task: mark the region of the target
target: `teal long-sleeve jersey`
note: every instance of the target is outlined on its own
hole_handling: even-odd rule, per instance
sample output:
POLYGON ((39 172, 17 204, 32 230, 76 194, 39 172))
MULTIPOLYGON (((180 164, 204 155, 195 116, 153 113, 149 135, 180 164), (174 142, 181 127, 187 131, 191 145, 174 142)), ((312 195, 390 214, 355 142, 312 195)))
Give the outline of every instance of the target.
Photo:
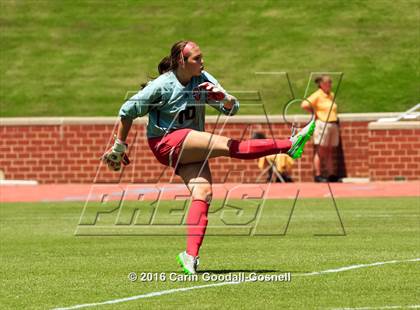
POLYGON ((199 90, 198 85, 204 82, 209 82, 215 85, 224 91, 216 79, 206 71, 203 71, 200 76, 193 77, 187 85, 183 86, 178 80, 173 71, 170 71, 161 75, 153 81, 149 82, 145 88, 141 90, 124 103, 119 112, 120 117, 134 119, 149 114, 149 119, 147 129, 147 137, 150 138, 163 136, 167 133, 177 129, 185 128, 189 128, 204 132, 205 114, 205 106, 208 104, 220 112, 226 115, 235 115, 239 108, 239 102, 236 100, 231 110, 224 109, 223 101, 212 101, 207 99, 206 92, 199 90))

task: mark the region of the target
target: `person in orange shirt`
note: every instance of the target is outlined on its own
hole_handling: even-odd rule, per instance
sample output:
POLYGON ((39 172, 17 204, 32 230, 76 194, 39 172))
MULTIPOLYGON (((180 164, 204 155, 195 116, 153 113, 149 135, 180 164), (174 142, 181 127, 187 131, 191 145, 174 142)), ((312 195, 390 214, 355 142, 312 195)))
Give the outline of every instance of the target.
POLYGON ((334 101, 334 95, 331 90, 332 86, 332 81, 330 76, 326 75, 321 75, 314 80, 318 87, 318 90, 301 103, 302 108, 310 112, 314 112, 316 121, 316 125, 314 133, 314 143, 315 149, 314 162, 315 182, 337 181, 336 171, 336 167, 334 167, 333 156, 335 150, 339 144, 339 132, 337 110, 337 105, 334 101), (323 177, 321 173, 321 167, 324 163, 328 176, 328 178, 323 177))

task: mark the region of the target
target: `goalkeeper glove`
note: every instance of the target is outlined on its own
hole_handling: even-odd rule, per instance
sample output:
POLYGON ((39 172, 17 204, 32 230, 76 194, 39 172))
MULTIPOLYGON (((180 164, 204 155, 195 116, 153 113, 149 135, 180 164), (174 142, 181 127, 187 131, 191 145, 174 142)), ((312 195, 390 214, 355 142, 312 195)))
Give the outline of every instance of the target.
POLYGON ((209 82, 205 82, 198 85, 198 87, 199 89, 207 91, 207 98, 208 100, 217 101, 221 101, 225 99, 226 97, 226 95, 223 90, 218 88, 218 87, 213 84, 209 82))
POLYGON ((121 168, 121 162, 124 166, 129 165, 130 161, 126 153, 125 153, 128 147, 128 145, 124 142, 116 138, 113 147, 108 150, 102 157, 102 161, 112 170, 115 171, 119 171, 121 168))

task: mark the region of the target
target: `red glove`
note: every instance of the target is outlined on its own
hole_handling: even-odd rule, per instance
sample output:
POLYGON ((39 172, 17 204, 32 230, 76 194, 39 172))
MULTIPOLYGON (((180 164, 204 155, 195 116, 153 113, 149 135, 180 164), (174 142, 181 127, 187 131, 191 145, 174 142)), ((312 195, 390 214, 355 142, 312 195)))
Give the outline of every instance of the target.
POLYGON ((225 99, 226 95, 223 91, 213 84, 209 82, 205 82, 197 86, 199 89, 207 91, 207 98, 208 100, 217 101, 221 101, 225 99))

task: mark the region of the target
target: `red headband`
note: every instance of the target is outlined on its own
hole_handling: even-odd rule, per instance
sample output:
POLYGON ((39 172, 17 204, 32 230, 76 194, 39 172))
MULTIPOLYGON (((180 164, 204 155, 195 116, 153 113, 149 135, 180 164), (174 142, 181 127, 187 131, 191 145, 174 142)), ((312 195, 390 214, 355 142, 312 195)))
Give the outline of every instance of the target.
POLYGON ((193 48, 197 47, 196 43, 192 42, 193 41, 188 41, 188 42, 183 49, 182 52, 183 57, 188 57, 189 54, 193 48))

